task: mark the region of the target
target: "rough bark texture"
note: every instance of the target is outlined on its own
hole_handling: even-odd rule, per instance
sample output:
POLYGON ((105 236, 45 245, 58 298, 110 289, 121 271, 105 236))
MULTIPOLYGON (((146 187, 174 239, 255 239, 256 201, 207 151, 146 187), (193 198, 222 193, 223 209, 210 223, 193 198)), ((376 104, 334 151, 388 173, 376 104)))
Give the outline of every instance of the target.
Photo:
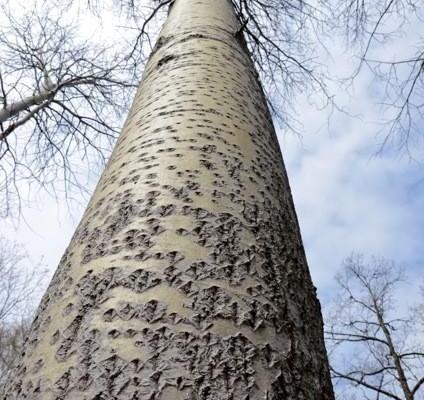
POLYGON ((57 400, 103 399, 182 400, 333 400, 323 339, 320 307, 309 275, 289 186, 272 122, 257 76, 237 32, 238 24, 229 0, 176 0, 148 64, 132 108, 114 152, 81 222, 41 304, 28 341, 23 361, 10 385, 6 399, 57 400))

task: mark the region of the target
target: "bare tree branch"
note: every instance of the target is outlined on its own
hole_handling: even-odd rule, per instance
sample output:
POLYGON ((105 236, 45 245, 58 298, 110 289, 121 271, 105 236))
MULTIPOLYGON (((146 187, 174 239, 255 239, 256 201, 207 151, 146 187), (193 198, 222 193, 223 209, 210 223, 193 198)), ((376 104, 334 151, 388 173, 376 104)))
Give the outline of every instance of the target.
POLYGON ((373 75, 375 81, 382 85, 384 89, 380 98, 382 111, 385 115, 383 127, 381 131, 383 138, 380 149, 381 153, 390 143, 395 145, 399 151, 406 152, 409 156, 414 157, 414 147, 424 144, 421 126, 424 121, 424 104, 422 100, 424 89, 424 67, 422 31, 419 30, 424 16, 421 2, 414 0, 351 0, 347 2, 335 0, 335 7, 338 11, 337 16, 340 26, 345 32, 349 47, 357 46, 358 50, 359 63, 350 79, 356 79, 360 72, 365 70, 373 75), (406 35, 409 39, 410 51, 401 51, 407 55, 400 56, 397 52, 392 39, 406 35))

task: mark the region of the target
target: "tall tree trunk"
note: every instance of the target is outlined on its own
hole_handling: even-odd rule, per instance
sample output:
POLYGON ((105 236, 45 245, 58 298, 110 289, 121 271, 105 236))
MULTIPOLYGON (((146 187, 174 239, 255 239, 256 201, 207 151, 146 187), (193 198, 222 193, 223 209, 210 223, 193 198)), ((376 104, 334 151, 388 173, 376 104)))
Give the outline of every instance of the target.
POLYGON ((117 145, 80 224, 41 304, 28 341, 23 361, 10 385, 6 399, 224 400, 329 400, 333 398, 323 340, 320 307, 309 275, 289 186, 275 132, 261 87, 238 30, 238 24, 230 0, 176 0, 145 70, 141 85, 117 145))

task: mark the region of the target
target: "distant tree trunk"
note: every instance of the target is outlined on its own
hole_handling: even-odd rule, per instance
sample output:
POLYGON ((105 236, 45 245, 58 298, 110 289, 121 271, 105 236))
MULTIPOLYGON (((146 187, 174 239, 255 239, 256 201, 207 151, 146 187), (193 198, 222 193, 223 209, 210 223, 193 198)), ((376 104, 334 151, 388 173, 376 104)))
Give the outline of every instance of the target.
POLYGON ((323 338, 320 308, 308 270, 288 182, 273 125, 257 75, 245 49, 237 20, 229 0, 176 0, 145 70, 141 85, 117 145, 83 218, 40 306, 27 344, 23 361, 8 389, 6 399, 220 400, 302 400, 333 399, 323 338))

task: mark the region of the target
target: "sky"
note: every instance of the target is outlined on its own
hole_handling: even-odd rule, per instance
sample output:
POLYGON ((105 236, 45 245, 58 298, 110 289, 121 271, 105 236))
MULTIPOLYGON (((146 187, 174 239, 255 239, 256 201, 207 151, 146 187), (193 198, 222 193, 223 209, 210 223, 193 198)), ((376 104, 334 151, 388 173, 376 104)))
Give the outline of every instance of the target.
MULTIPOLYGON (((336 96, 336 102, 350 113, 318 109, 311 100, 300 96, 296 107, 298 120, 302 123, 302 137, 277 131, 289 177, 311 273, 320 298, 324 304, 332 297, 334 290, 334 276, 339 269, 344 258, 353 252, 387 257, 404 266, 411 282, 402 289, 405 302, 416 295, 424 260, 423 242, 424 232, 424 165, 387 148, 382 154, 377 155, 382 138, 380 131, 381 108, 378 104, 381 89, 374 81, 370 72, 365 71, 358 76, 353 87, 339 89, 332 83, 336 96)), ((63 199, 56 200, 40 191, 31 206, 23 208, 21 220, 9 219, 1 221, 0 233, 10 239, 20 242, 27 250, 34 263, 41 259, 53 274, 84 210, 84 203, 69 208, 63 199)), ((327 57, 328 69, 334 77, 347 77, 358 61, 353 56, 345 51, 342 43, 329 43, 331 57, 327 57)), ((389 44, 394 53, 403 51, 408 38, 402 37, 389 44)))

